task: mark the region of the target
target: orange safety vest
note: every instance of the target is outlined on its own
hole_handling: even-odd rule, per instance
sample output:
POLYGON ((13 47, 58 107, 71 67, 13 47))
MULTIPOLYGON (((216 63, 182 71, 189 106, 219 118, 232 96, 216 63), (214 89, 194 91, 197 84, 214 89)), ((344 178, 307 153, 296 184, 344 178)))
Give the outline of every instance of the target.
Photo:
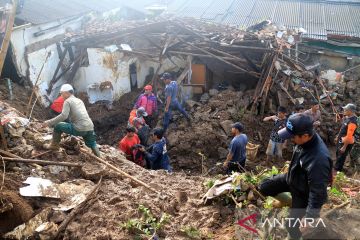
POLYGON ((133 120, 137 117, 136 112, 137 114, 137 109, 133 109, 130 113, 130 115, 129 120, 128 120, 130 125, 133 126, 133 120))

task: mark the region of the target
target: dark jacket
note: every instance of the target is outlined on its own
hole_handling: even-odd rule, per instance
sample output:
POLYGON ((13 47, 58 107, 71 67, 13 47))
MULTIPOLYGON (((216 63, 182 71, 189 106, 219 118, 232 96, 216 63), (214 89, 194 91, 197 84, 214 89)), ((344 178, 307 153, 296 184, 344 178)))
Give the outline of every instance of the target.
POLYGON ((170 171, 171 171, 168 154, 167 155, 166 142, 164 138, 159 141, 153 144, 150 148, 151 153, 147 152, 145 152, 145 158, 150 162, 151 168, 152 169, 154 170, 163 169, 170 171))
POLYGON ((295 147, 293 155, 286 178, 287 183, 289 186, 292 194, 296 194, 301 197, 308 199, 308 205, 306 211, 306 217, 318 217, 321 208, 327 199, 327 187, 331 179, 331 175, 332 163, 328 149, 318 134, 315 134, 309 142, 295 147))

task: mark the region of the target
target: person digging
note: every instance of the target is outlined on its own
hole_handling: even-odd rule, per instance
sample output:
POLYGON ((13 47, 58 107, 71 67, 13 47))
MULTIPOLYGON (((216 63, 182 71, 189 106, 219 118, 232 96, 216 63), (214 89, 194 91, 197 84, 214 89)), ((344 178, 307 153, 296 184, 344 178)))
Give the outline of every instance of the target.
POLYGON ((327 198, 327 187, 331 181, 332 162, 329 151, 321 138, 313 129, 314 128, 312 119, 307 115, 302 113, 293 115, 287 120, 286 127, 277 132, 282 139, 291 139, 295 146, 291 162, 287 173, 275 175, 262 181, 259 187, 259 192, 265 196, 271 196, 284 203, 291 201, 288 219, 294 219, 286 224, 287 229, 291 239, 301 239, 302 235, 311 229, 307 221, 319 219, 320 215, 320 211, 327 198), (291 200, 283 194, 290 191, 291 196, 291 200))
POLYGON ((45 149, 54 150, 59 150, 60 147, 59 144, 61 140, 61 134, 66 133, 75 136, 80 136, 85 140, 85 145, 89 147, 96 156, 100 157, 100 152, 97 146, 96 141, 96 136, 94 132, 94 126, 92 121, 89 116, 83 101, 73 95, 74 91, 73 87, 69 84, 62 84, 60 91, 61 96, 65 99, 62 111, 58 116, 44 122, 43 125, 45 127, 54 127, 52 143, 43 145, 45 149), (70 123, 64 122, 68 118, 70 119, 70 123))

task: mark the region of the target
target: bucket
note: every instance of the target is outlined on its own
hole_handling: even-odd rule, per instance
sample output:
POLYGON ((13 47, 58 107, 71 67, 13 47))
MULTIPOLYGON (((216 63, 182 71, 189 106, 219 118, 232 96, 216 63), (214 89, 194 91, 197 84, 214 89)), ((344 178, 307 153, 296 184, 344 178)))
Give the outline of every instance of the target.
POLYGON ((246 146, 246 158, 249 160, 254 160, 256 156, 260 145, 256 144, 255 144, 248 142, 248 144, 246 146))

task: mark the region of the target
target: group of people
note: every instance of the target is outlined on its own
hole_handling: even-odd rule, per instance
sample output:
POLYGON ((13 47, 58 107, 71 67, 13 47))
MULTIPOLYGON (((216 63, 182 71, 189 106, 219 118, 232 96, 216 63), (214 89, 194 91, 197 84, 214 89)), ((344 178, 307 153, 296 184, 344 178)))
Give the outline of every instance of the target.
POLYGON ((173 80, 173 76, 169 73, 165 72, 161 78, 165 84, 165 104, 164 111, 163 128, 155 128, 156 123, 158 116, 158 98, 153 94, 151 85, 146 85, 144 88, 144 92, 138 98, 131 112, 126 130, 126 134, 123 139, 119 142, 119 149, 124 152, 128 160, 132 161, 141 166, 150 169, 164 169, 171 172, 171 168, 169 158, 166 147, 166 140, 164 136, 168 128, 170 122, 172 110, 178 110, 190 123, 190 118, 177 99, 178 89, 177 82, 173 80), (151 136, 153 143, 149 148, 148 145, 148 138, 152 128, 153 128, 151 136))
MULTIPOLYGON (((336 139, 336 161, 334 167, 327 146, 315 130, 321 125, 321 114, 318 102, 313 102, 310 110, 304 110, 303 106, 297 106, 294 112, 288 116, 286 108, 280 106, 276 115, 263 118, 264 123, 273 120, 274 124, 266 152, 268 160, 275 158, 279 160, 283 159, 282 151, 289 140, 294 144, 293 153, 288 172, 284 174, 276 175, 264 180, 258 187, 258 191, 265 196, 272 196, 281 201, 285 199, 283 193, 290 192, 291 198, 290 218, 301 219, 301 223, 310 218, 319 218, 320 210, 327 198, 327 186, 331 183, 335 173, 343 170, 345 159, 350 154, 353 162, 358 161, 360 156, 360 118, 356 116, 356 106, 350 103, 343 107, 343 119, 341 127, 336 139)), ((129 160, 149 169, 164 169, 171 172, 171 167, 164 136, 168 127, 172 110, 179 110, 190 123, 190 118, 177 99, 177 84, 167 72, 162 77, 165 83, 165 100, 163 128, 155 127, 151 132, 152 145, 148 147, 147 143, 146 134, 142 136, 142 128, 147 127, 149 131, 157 117, 158 112, 157 97, 153 94, 151 85, 145 86, 144 93, 140 95, 135 104, 126 129, 126 136, 120 141, 119 146, 129 160)), ((58 149, 62 133, 83 137, 85 143, 97 157, 101 155, 96 143, 96 137, 93 124, 82 101, 74 96, 74 88, 68 84, 63 84, 60 90, 61 96, 64 100, 61 113, 52 119, 45 121, 43 125, 54 128, 52 142, 45 147, 49 149, 58 149)), ((244 171, 246 159, 246 146, 248 142, 244 126, 238 122, 232 125, 231 131, 234 136, 230 144, 228 154, 223 164, 228 174, 234 171, 244 171)), ((305 230, 304 224, 297 223, 287 226, 290 237, 294 239, 299 239, 305 230)))
MULTIPOLYGON (((141 166, 150 169, 164 169, 170 172, 172 168, 171 167, 164 136, 168 128, 171 118, 171 114, 173 110, 179 111, 187 120, 190 124, 190 118, 177 99, 178 89, 177 83, 173 78, 172 74, 165 72, 160 79, 164 81, 165 87, 165 99, 163 128, 155 127, 158 116, 158 98, 153 94, 151 85, 146 85, 143 92, 138 98, 130 114, 125 136, 119 143, 119 149, 125 154, 127 159, 132 161, 141 166), (149 135, 151 137, 152 145, 148 146, 149 135)), ((94 125, 88 114, 85 105, 81 99, 75 97, 73 87, 69 84, 62 84, 60 91, 60 95, 51 105, 51 112, 54 117, 44 122, 42 126, 54 128, 52 142, 43 146, 47 149, 54 150, 59 150, 62 133, 83 137, 85 143, 92 151, 96 156, 100 157, 100 152, 96 142, 96 136, 94 130, 94 125)))
MULTIPOLYGON (((262 120, 265 122, 273 120, 274 124, 266 152, 268 160, 275 158, 279 160, 283 159, 282 151, 289 140, 294 144, 293 153, 287 174, 279 174, 266 179, 257 187, 259 192, 265 196, 271 196, 279 200, 281 204, 288 204, 291 206, 289 214, 289 219, 298 219, 298 222, 286 226, 291 239, 300 239, 303 233, 307 231, 306 223, 307 219, 310 221, 320 217, 320 212, 321 208, 327 199, 327 187, 332 184, 332 180, 338 171, 343 171, 344 163, 346 158, 350 152, 352 164, 360 160, 360 117, 356 117, 356 106, 350 103, 343 107, 343 119, 341 127, 336 139, 336 161, 334 166, 328 149, 324 142, 316 131, 321 124, 321 114, 318 102, 313 102, 311 108, 305 111, 304 107, 296 105, 295 112, 287 116, 286 108, 279 106, 277 115, 266 117, 262 120), (290 192, 291 198, 285 193, 290 192)), ((228 155, 224 164, 229 174, 233 171, 243 171, 245 166, 247 137, 243 132, 245 127, 240 123, 235 123, 232 127, 232 131, 234 138, 231 142, 228 155)))

